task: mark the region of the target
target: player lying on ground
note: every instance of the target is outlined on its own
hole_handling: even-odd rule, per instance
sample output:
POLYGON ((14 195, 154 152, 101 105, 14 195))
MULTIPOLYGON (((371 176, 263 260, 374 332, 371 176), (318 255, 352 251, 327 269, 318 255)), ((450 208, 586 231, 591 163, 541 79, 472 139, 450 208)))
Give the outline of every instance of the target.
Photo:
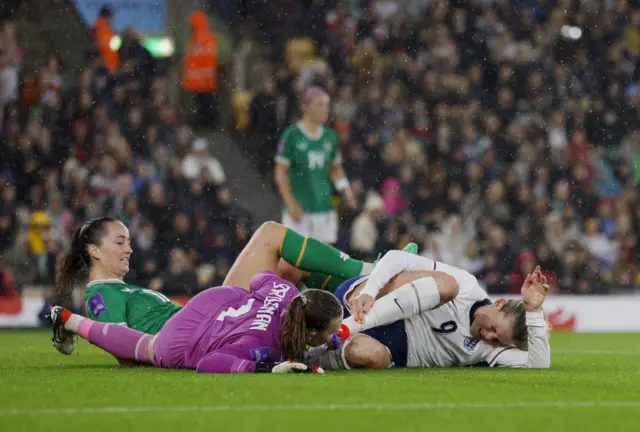
POLYGON ((55 340, 77 334, 113 355, 122 363, 147 364, 170 369, 192 369, 202 373, 274 372, 281 373, 301 371, 318 372, 322 370, 302 362, 306 345, 317 346, 327 343, 340 328, 343 312, 339 301, 329 292, 313 289, 300 293, 293 284, 280 278, 274 272, 262 272, 251 278, 249 291, 239 287, 223 287, 209 288, 193 298, 177 313, 170 318, 157 335, 150 335, 116 324, 102 323, 74 314, 59 306, 53 306, 50 317, 55 340))
MULTIPOLYGON (((75 287, 88 281, 85 297, 86 315, 96 321, 124 324, 133 329, 150 334, 157 334, 163 326, 180 308, 159 292, 124 283, 123 278, 129 271, 129 259, 132 253, 128 228, 118 220, 111 218, 99 218, 86 223, 74 233, 72 244, 66 253, 59 272, 53 304, 66 305, 75 287)), ((302 278, 308 286, 314 287, 314 280, 323 282, 317 288, 334 289, 347 278, 370 272, 373 265, 356 260, 325 244, 310 238, 304 237, 275 223, 266 223, 254 234, 249 251, 256 249, 258 245, 269 241, 278 258, 309 272, 302 272, 280 263, 279 270, 287 279, 297 282, 302 278)), ((224 282, 225 286, 237 286, 248 289, 251 276, 268 267, 259 268, 251 273, 243 273, 245 266, 237 260, 224 282)), ((54 341, 54 345, 61 353, 70 354, 73 350, 73 338, 54 341)), ((252 251, 243 255, 245 260, 256 261, 252 251)))
POLYGON ((345 323, 352 333, 359 333, 336 350, 328 350, 322 347, 308 352, 307 359, 327 369, 372 368, 386 368, 392 365, 414 367, 444 367, 477 365, 540 368, 550 367, 550 347, 548 341, 548 328, 541 308, 549 288, 539 266, 526 280, 522 288, 522 300, 500 300, 492 303, 473 275, 453 266, 397 251, 390 251, 379 261, 371 275, 346 281, 335 293, 345 308, 345 323), (444 285, 454 285, 459 292, 448 301, 440 296, 444 285))

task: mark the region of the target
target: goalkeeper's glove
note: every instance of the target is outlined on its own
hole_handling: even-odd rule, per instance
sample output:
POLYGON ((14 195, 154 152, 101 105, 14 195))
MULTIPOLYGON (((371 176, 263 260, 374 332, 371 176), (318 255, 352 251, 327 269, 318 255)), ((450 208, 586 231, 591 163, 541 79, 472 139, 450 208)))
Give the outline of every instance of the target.
POLYGON ((308 373, 321 374, 325 372, 321 367, 307 363, 292 361, 286 361, 282 362, 256 362, 256 373, 308 373))

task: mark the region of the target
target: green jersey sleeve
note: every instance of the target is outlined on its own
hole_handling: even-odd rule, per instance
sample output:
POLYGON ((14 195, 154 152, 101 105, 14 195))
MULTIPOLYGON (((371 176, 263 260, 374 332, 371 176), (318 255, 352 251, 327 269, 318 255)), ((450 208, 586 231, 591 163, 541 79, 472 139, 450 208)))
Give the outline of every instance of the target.
POLYGON ((127 297, 122 295, 119 291, 104 289, 98 289, 88 293, 86 304, 86 312, 88 317, 96 321, 112 323, 127 323, 127 297))
POLYGON ((287 165, 291 165, 292 161, 294 160, 295 146, 291 139, 292 132, 292 128, 288 127, 283 133, 277 147, 277 151, 275 161, 287 165))

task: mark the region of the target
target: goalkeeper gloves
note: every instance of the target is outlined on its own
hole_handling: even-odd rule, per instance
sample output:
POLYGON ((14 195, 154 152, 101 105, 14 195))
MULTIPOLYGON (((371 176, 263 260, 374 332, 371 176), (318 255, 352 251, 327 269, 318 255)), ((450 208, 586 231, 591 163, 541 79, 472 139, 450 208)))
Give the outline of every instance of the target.
POLYGON ((321 367, 307 363, 292 361, 286 361, 282 362, 256 362, 256 373, 308 373, 321 374, 325 372, 321 367))

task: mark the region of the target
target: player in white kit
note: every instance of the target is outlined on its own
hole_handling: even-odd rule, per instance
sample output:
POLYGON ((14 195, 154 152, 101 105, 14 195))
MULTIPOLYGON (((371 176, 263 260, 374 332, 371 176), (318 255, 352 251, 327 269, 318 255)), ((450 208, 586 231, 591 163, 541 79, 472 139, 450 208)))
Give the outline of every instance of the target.
POLYGON ((479 365, 530 368, 548 368, 550 364, 550 347, 548 341, 548 328, 541 309, 549 286, 538 267, 528 278, 522 288, 522 300, 500 300, 492 303, 473 275, 456 267, 399 251, 391 251, 382 258, 370 275, 348 280, 334 293, 345 307, 345 321, 352 334, 359 332, 335 351, 317 349, 307 355, 327 369, 371 368, 385 368, 391 365, 413 367, 443 367, 479 365), (457 285, 457 294, 449 301, 441 301, 440 295, 443 285, 450 284, 452 279, 457 285))

